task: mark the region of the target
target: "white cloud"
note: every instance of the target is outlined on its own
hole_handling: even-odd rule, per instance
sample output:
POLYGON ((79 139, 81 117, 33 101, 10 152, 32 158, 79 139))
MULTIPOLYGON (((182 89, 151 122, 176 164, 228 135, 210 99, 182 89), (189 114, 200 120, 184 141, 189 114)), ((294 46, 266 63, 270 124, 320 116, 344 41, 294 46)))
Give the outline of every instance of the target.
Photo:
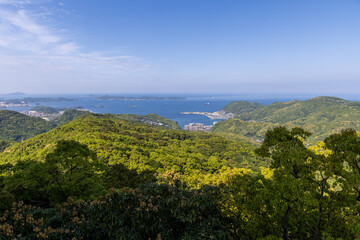
POLYGON ((137 74, 138 72, 148 68, 148 65, 133 56, 126 56, 115 54, 98 52, 94 53, 83 52, 80 44, 63 34, 65 30, 56 28, 51 25, 51 21, 44 21, 44 17, 47 18, 51 17, 51 11, 42 6, 40 7, 39 1, 0 0, 0 84, 5 87, 11 85, 15 81, 19 85, 28 86, 45 81, 51 82, 52 78, 59 82, 59 77, 63 78, 64 83, 70 84, 75 81, 75 77, 84 79, 108 77, 115 79, 120 75, 129 74, 137 74), (36 9, 34 5, 38 6, 36 9))
POLYGON ((0 4, 7 5, 7 4, 14 5, 22 1, 10 0, 0 0, 0 4))
POLYGON ((39 54, 68 53, 73 52, 80 48, 75 43, 58 33, 60 31, 50 25, 46 20, 51 14, 51 11, 42 6, 39 1, 35 2, 31 1, 24 1, 0 0, 0 46, 4 47, 11 50, 32 52, 35 54, 39 54), (33 5, 37 6, 36 9, 33 5))

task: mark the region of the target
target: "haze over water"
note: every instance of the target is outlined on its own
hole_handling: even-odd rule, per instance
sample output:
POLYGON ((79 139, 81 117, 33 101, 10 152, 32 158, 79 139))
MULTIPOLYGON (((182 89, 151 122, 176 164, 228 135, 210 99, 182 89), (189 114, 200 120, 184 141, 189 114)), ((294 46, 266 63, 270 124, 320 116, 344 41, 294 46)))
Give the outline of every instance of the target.
MULTIPOLYGON (((86 109, 95 113, 101 113, 122 114, 126 113, 133 114, 145 115, 150 113, 154 113, 172 120, 178 122, 181 127, 190 123, 203 123, 206 125, 212 125, 214 122, 221 121, 221 119, 211 119, 203 115, 196 115, 192 114, 188 115, 180 114, 182 112, 213 112, 221 110, 223 107, 232 101, 244 101, 257 102, 266 105, 276 102, 283 102, 293 100, 306 100, 320 95, 305 94, 299 95, 273 94, 252 94, 230 95, 205 95, 201 94, 195 95, 182 94, 184 95, 160 94, 155 95, 143 94, 107 94, 113 96, 139 97, 144 96, 167 97, 177 96, 186 98, 183 100, 95 100, 103 95, 98 94, 94 95, 84 94, 60 95, 55 95, 51 94, 43 95, 0 95, 1 98, 12 98, 39 97, 63 97, 77 100, 78 101, 60 102, 41 102, 36 104, 32 104, 28 107, 18 107, 8 108, 9 110, 22 111, 29 110, 39 104, 42 106, 48 106, 56 108, 79 108, 86 109)), ((343 97, 347 100, 359 100, 360 96, 354 95, 336 95, 339 97, 343 97)))

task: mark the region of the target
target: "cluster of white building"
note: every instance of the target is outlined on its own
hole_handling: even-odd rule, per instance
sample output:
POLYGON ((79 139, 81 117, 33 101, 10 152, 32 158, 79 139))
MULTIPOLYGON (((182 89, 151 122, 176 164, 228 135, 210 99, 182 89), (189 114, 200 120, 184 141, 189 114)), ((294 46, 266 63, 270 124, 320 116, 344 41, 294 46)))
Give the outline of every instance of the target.
POLYGON ((42 118, 47 121, 51 121, 52 120, 56 117, 60 116, 65 112, 63 111, 58 112, 60 113, 55 113, 51 114, 45 113, 34 111, 23 111, 20 113, 22 113, 29 116, 34 117, 38 117, 42 118))
POLYGON ((28 105, 23 101, 22 101, 19 103, 8 103, 5 101, 0 101, 0 106, 1 108, 14 107, 27 107, 28 105))
MULTIPOLYGON (((185 125, 184 128, 184 130, 194 131, 198 131, 211 132, 211 127, 214 125, 205 125, 202 123, 190 123, 189 125, 185 125)), ((215 121, 214 124, 216 123, 215 121)))

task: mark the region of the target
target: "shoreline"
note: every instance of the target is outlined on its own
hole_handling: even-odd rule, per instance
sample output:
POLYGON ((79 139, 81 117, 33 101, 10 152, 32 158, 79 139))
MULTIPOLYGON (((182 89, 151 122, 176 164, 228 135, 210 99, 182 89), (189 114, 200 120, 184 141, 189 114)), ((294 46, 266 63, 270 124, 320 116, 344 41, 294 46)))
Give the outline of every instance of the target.
POLYGON ((230 119, 235 117, 235 114, 231 113, 226 113, 225 111, 221 110, 220 111, 212 112, 180 112, 180 114, 187 115, 193 114, 196 115, 204 115, 211 119, 230 119))

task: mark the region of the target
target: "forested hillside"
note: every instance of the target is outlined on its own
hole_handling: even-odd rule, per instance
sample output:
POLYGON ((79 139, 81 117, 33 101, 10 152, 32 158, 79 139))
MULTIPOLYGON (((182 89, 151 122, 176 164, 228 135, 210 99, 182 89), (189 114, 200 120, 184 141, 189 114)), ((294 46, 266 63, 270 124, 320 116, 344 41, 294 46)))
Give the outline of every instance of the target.
POLYGON ((56 126, 53 122, 49 122, 43 119, 34 117, 27 116, 23 114, 14 111, 4 110, 0 110, 0 140, 21 141, 26 139, 48 131, 56 126))
POLYGON ((85 115, 89 113, 88 111, 79 110, 75 109, 71 109, 66 111, 60 116, 55 118, 54 121, 55 121, 57 125, 61 125, 69 122, 81 116, 85 115))
POLYGON ((215 133, 231 133, 246 137, 254 140, 261 141, 264 137, 266 132, 270 129, 274 128, 277 125, 270 123, 262 122, 250 121, 246 121, 236 118, 232 119, 231 119, 224 121, 219 122, 214 125, 211 130, 215 133))
POLYGON ((190 133, 179 130, 165 130, 157 127, 125 121, 110 115, 87 115, 46 133, 13 146, 0 156, 2 160, 0 180, 0 239, 165 239, 353 239, 357 239, 359 230, 359 172, 360 140, 359 133, 350 129, 330 136, 314 147, 306 148, 302 142, 311 134, 300 128, 288 129, 279 127, 267 132, 261 147, 255 150, 260 158, 270 159, 269 168, 263 166, 260 173, 231 167, 241 165, 247 153, 237 143, 209 133, 190 133))
POLYGON ((31 111, 42 112, 40 113, 51 114, 55 114, 60 112, 61 111, 65 111, 69 109, 63 108, 56 108, 45 106, 36 106, 31 109, 31 111))
MULTIPOLYGON (((51 121, 47 121, 39 117, 32 117, 15 111, 5 110, 0 110, 0 140, 6 141, 6 144, 2 144, 2 146, 9 146, 12 142, 21 141, 35 136, 39 134, 44 133, 56 127, 57 126, 65 124, 79 117, 91 113, 88 111, 71 109, 66 111, 61 115, 55 118, 51 121)), ((180 129, 180 126, 175 122, 171 120, 155 114, 149 114, 144 116, 133 114, 123 114, 119 115, 112 115, 122 119, 129 120, 134 122, 143 123, 160 126, 166 129, 180 129)), ((44 107, 40 106, 35 108, 32 110, 50 114, 57 113, 61 109, 56 109, 49 107, 44 107)), ((4 149, 0 147, 0 152, 4 149)))
POLYGON ((177 122, 171 120, 164 117, 160 116, 156 114, 148 114, 144 116, 143 116, 136 114, 120 114, 119 117, 126 120, 134 121, 140 123, 146 123, 152 125, 161 126, 168 129, 181 129, 177 122))
POLYGON ((238 103, 234 102, 223 108, 230 109, 238 114, 235 119, 220 122, 215 125, 213 129, 214 132, 225 132, 241 134, 258 140, 262 140, 267 130, 280 125, 290 127, 299 126, 314 134, 306 140, 308 144, 314 144, 318 141, 333 133, 340 132, 341 129, 353 128, 360 131, 360 106, 359 102, 351 102, 340 98, 330 97, 317 97, 306 101, 301 101, 279 102, 266 106, 260 106, 250 109, 247 105, 242 102, 238 103))
POLYGON ((254 111, 255 109, 264 107, 264 105, 257 103, 252 103, 245 101, 233 101, 225 106, 222 110, 228 113, 240 114, 241 113, 246 113, 254 111))
POLYGON ((32 138, 8 148, 0 156, 0 162, 5 163, 14 163, 20 160, 29 160, 44 161, 47 154, 54 150, 58 140, 75 140, 88 146, 102 162, 109 164, 116 164, 120 163, 130 169, 135 169, 140 172, 146 170, 161 173, 174 169, 182 174, 185 179, 192 184, 197 184, 200 179, 211 173, 217 173, 223 168, 241 167, 259 171, 259 166, 264 166, 265 162, 255 156, 252 147, 236 141, 231 141, 217 135, 200 132, 188 132, 181 130, 168 130, 142 123, 130 122, 117 115, 88 114, 69 123, 58 127, 44 134, 32 138))
MULTIPOLYGON (((169 128, 174 122, 155 115, 119 115, 86 113, 49 131, 8 147, 0 155, 0 239, 194 239, 357 239, 360 228, 359 222, 360 206, 359 196, 360 134, 354 130, 348 129, 324 138, 317 145, 309 147, 303 145, 312 134, 301 128, 272 127, 282 123, 248 121, 233 119, 223 122, 228 129, 239 134, 194 132, 169 128), (258 149, 244 143, 242 135, 259 139, 263 133, 265 138, 258 149)), ((271 106, 274 113, 288 113, 288 120, 300 109, 310 109, 313 113, 305 114, 304 122, 314 113, 320 114, 319 110, 310 108, 316 105, 328 111, 356 109, 358 104, 334 98, 316 98, 308 101, 295 101, 271 106)), ((265 107, 259 107, 246 114, 263 115, 265 107)), ((0 142, 0 147, 5 148, 8 142, 0 142)), ((355 118, 356 112, 349 116, 355 118)))

